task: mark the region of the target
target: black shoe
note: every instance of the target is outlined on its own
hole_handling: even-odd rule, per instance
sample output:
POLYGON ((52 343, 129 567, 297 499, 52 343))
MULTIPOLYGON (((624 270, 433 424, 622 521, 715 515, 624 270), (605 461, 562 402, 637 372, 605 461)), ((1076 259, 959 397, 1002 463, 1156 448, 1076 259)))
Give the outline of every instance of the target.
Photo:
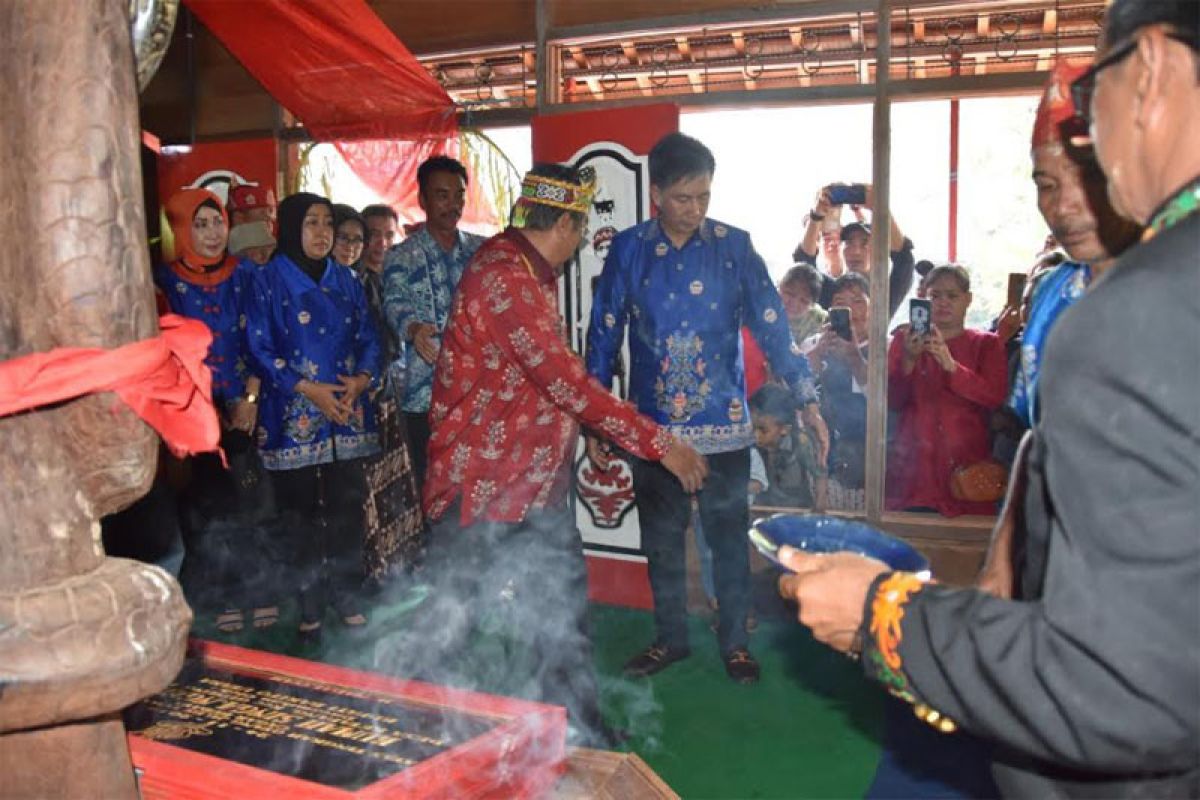
POLYGON ((658 673, 673 663, 690 656, 690 648, 670 648, 656 642, 629 660, 623 667, 623 673, 629 677, 645 677, 658 673))
POLYGON ((731 679, 740 684, 752 684, 758 682, 760 677, 760 668, 757 662, 745 648, 737 648, 726 655, 724 659, 726 672, 731 679))

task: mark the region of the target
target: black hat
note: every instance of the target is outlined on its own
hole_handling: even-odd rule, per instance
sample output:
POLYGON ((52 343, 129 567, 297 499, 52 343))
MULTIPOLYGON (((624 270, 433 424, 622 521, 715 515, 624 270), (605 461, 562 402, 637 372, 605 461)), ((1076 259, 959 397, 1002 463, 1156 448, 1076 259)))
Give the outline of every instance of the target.
POLYGON ((855 221, 842 227, 840 233, 840 240, 843 242, 847 241, 850 233, 857 231, 862 231, 869 237, 871 234, 871 227, 869 223, 859 222, 855 221))
POLYGON ((1152 24, 1166 24, 1183 36, 1194 51, 1200 51, 1200 3, 1195 0, 1114 0, 1106 12, 1104 41, 1110 46, 1129 39, 1137 30, 1152 24))

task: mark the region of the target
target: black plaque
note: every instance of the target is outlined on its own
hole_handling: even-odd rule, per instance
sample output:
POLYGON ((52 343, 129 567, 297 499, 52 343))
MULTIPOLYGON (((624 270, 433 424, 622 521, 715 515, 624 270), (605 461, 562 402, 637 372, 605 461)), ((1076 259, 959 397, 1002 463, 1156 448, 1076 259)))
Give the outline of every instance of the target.
POLYGON ((124 715, 129 732, 174 746, 328 786, 353 791, 383 779, 498 727, 504 720, 388 697, 372 692, 287 675, 242 673, 220 668, 190 656, 174 683, 161 693, 130 707, 124 715))

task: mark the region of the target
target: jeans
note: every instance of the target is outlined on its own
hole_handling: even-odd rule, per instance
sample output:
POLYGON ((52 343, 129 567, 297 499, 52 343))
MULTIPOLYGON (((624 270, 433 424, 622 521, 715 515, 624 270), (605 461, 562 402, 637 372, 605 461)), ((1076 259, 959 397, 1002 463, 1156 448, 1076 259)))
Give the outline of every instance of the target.
MULTIPOLYGON (((749 480, 749 448, 707 456, 710 473, 704 487, 698 495, 700 518, 704 538, 712 549, 715 594, 719 604, 718 641, 723 656, 747 645, 745 623, 750 601, 750 571, 746 534, 749 516, 746 490, 749 480)), ((633 462, 634 488, 639 516, 643 549, 647 554, 658 642, 672 649, 688 647, 686 607, 686 549, 685 534, 691 512, 691 502, 677 479, 659 463, 639 460, 633 462)))

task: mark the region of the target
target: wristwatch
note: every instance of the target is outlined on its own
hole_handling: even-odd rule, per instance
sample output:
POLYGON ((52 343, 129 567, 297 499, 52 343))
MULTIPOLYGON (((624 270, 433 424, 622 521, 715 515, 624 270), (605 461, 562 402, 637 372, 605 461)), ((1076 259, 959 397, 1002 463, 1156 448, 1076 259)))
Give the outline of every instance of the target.
POLYGON ((252 392, 247 392, 243 397, 244 401, 252 405, 257 404, 259 397, 258 393, 252 392))
POLYGON ((810 211, 808 215, 811 220, 818 221, 823 221, 826 215, 822 214, 819 214, 814 210, 810 211))

